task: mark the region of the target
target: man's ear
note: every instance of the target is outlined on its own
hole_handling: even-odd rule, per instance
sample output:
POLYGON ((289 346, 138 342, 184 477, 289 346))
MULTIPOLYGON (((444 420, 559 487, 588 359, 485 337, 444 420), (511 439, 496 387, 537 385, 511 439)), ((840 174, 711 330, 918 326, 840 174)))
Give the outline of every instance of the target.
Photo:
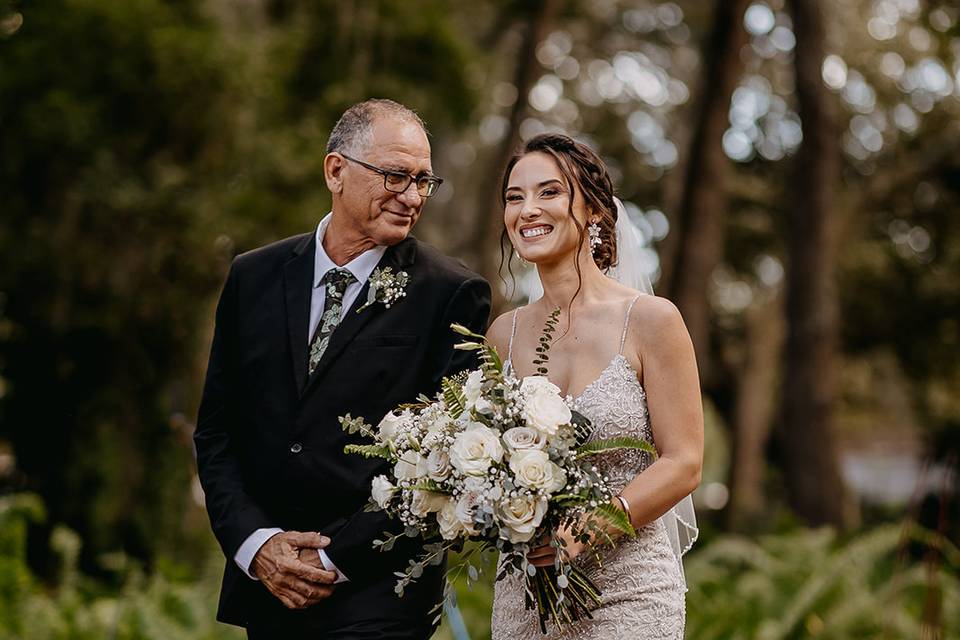
POLYGON ((343 184, 342 173, 346 165, 344 159, 337 152, 331 152, 326 155, 323 162, 324 176, 327 187, 332 194, 340 194, 343 190, 343 184))

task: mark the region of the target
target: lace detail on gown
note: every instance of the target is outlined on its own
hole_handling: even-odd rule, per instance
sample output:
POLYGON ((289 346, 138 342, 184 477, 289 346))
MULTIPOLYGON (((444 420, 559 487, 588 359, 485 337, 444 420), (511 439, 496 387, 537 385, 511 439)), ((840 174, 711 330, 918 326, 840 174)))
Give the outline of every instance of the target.
MULTIPOLYGON (((637 538, 621 539, 614 548, 601 551, 601 566, 588 559, 584 565, 601 591, 602 604, 593 611, 593 619, 583 620, 560 631, 549 626, 547 635, 541 635, 535 611, 525 609, 522 576, 511 575, 496 584, 491 628, 493 640, 551 639, 588 640, 631 638, 642 640, 679 640, 683 638, 685 617, 685 585, 680 566, 670 544, 664 522, 661 518, 637 530, 637 538)), ((618 354, 597 378, 576 399, 577 409, 591 420, 595 429, 590 439, 603 439, 623 435, 638 437, 653 443, 653 436, 647 409, 646 396, 634 370, 623 355, 618 354)), ((613 489, 619 491, 652 462, 650 455, 642 452, 625 450, 608 452, 596 455, 597 465, 609 478, 613 489)))

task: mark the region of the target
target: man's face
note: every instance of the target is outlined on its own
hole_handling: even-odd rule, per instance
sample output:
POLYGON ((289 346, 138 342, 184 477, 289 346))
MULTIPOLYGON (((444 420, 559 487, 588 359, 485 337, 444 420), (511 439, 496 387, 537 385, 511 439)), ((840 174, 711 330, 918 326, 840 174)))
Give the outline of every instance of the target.
MULTIPOLYGON (((362 237, 382 246, 391 246, 405 239, 419 217, 425 200, 417 191, 415 180, 402 194, 389 191, 384 187, 384 176, 357 163, 346 159, 341 173, 342 189, 339 195, 340 212, 346 215, 349 225, 362 237)), ((371 143, 351 157, 386 170, 416 176, 432 172, 430 146, 426 134, 418 124, 388 116, 383 116, 376 119, 372 125, 371 143)))

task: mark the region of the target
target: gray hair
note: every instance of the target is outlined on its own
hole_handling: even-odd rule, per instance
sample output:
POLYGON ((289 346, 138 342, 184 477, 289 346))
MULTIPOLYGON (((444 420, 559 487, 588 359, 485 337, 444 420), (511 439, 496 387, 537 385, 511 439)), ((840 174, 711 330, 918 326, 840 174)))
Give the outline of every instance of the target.
POLYGON ((356 154, 371 143, 372 125, 377 118, 384 117, 392 117, 420 125, 424 132, 428 133, 426 126, 421 118, 413 110, 392 100, 375 98, 355 104, 347 109, 341 116, 331 131, 326 148, 326 152, 341 152, 356 154))

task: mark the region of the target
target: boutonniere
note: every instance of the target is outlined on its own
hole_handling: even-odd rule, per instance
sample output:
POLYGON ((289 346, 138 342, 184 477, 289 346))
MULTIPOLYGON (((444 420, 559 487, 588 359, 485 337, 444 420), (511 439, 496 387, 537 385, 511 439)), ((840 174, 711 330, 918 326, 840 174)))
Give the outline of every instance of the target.
POLYGON ((389 308, 398 301, 406 296, 405 288, 409 281, 409 276, 407 272, 401 271, 394 273, 392 267, 385 267, 382 269, 378 268, 374 270, 369 279, 369 288, 366 303, 357 310, 357 314, 378 302, 389 308))

